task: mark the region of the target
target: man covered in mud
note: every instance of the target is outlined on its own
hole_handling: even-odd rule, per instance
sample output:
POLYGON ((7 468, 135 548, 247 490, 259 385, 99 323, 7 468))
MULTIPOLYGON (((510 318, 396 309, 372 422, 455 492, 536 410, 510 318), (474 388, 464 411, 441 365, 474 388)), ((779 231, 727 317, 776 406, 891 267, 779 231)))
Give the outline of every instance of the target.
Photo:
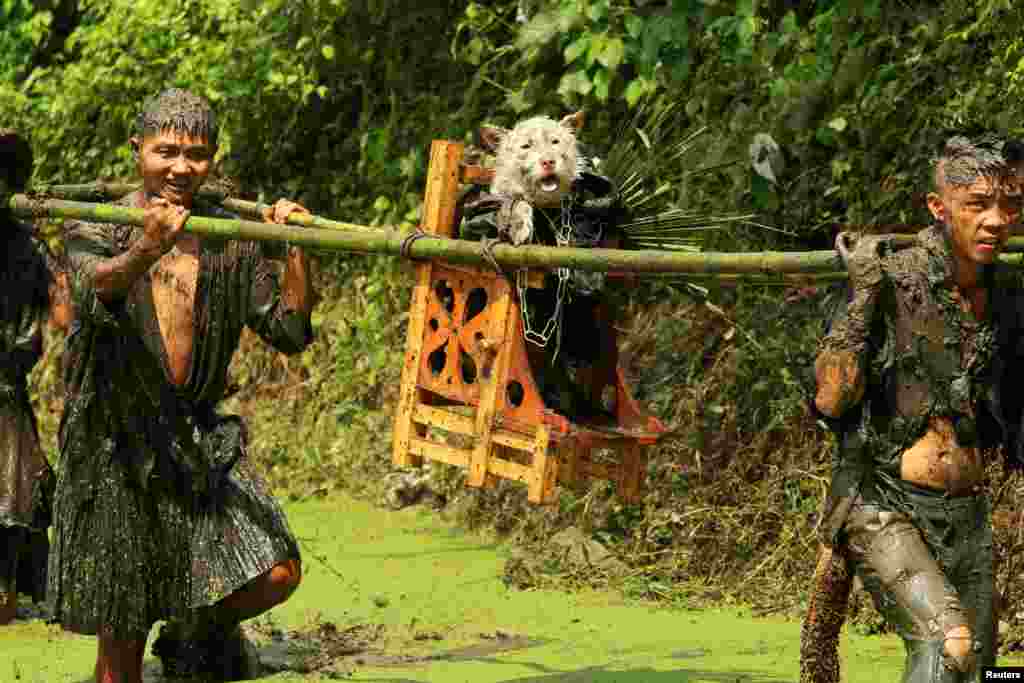
MULTIPOLYGON (((585 153, 577 137, 585 119, 582 110, 557 121, 542 116, 524 120, 510 130, 489 126, 481 127, 480 138, 485 149, 495 154, 495 173, 489 192, 474 196, 465 204, 462 236, 472 238, 499 239, 517 245, 531 242, 551 246, 593 247, 605 243, 615 247, 616 227, 626 214, 611 180, 597 172, 592 157, 585 153)), ((516 276, 530 363, 546 406, 572 419, 593 418, 605 413, 600 397, 587 395, 578 377, 603 356, 614 357, 616 350, 602 347, 598 340, 610 339, 601 326, 611 323, 607 311, 614 303, 603 273, 561 269, 544 275, 543 287, 530 287, 521 270, 516 276)))
MULTIPOLYGON (((816 360, 816 407, 835 427, 840 447, 823 524, 826 545, 846 560, 885 617, 903 638, 907 654, 905 680, 913 683, 975 681, 981 666, 995 664, 994 583, 990 510, 983 488, 986 459, 1002 444, 1015 456, 1021 413, 1017 393, 1000 389, 1006 378, 1019 373, 1018 344, 1024 324, 1022 275, 995 262, 1007 242, 1010 225, 1019 221, 1022 207, 1021 172, 1024 150, 1020 143, 996 139, 953 137, 945 145, 934 165, 934 189, 927 202, 936 224, 918 234, 914 247, 896 251, 885 237, 839 234, 836 245, 849 271, 848 296, 835 313, 816 360)), ((833 568, 836 586, 841 594, 845 577, 833 568)), ((825 654, 817 664, 834 667, 834 655, 825 654)), ((826 574, 833 559, 822 557, 826 574)), ((823 671, 821 681, 835 673, 823 671)))
MULTIPOLYGON (((219 415, 215 408, 225 391, 228 365, 246 325, 283 353, 298 353, 312 341, 311 312, 314 300, 309 260, 300 248, 289 248, 282 284, 258 242, 205 240, 182 230, 190 214, 219 215, 218 209, 203 205, 195 195, 212 167, 219 129, 207 101, 184 90, 167 90, 144 104, 130 141, 144 188, 119 203, 145 209, 145 228, 79 222, 67 225, 66 244, 75 319, 68 339, 66 373, 68 399, 60 430, 60 470, 54 506, 54 535, 49 567, 49 594, 56 620, 71 632, 98 635, 97 683, 140 683, 146 636, 156 620, 168 620, 153 648, 168 675, 241 680, 255 675, 253 658, 238 625, 286 600, 300 583, 300 553, 283 512, 246 460, 246 428, 239 417, 219 415)), ((280 199, 265 218, 281 224, 302 206, 280 199)))
MULTIPOLYGON (((3 203, 13 192, 24 190, 32 170, 32 153, 27 141, 13 130, 0 129, 0 239, 4 247, 0 265, 0 448, 0 625, 6 625, 15 618, 19 591, 40 602, 45 596, 47 540, 55 478, 40 446, 35 418, 29 398, 27 378, 43 351, 43 327, 56 287, 57 266, 45 244, 34 237, 31 227, 16 220, 3 203)), ((56 306, 52 318, 59 323, 67 313, 64 307, 56 306)))

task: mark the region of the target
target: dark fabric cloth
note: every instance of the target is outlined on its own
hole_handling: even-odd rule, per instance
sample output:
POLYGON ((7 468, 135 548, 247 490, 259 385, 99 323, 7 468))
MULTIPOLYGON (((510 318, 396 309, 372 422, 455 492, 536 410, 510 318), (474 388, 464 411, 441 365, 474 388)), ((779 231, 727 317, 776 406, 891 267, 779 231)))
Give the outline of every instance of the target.
POLYGON ((914 518, 875 505, 858 502, 852 508, 845 525, 846 555, 879 611, 904 639, 907 652, 905 680, 909 683, 964 683, 977 680, 979 667, 995 665, 996 625, 994 615, 993 543, 988 501, 983 495, 946 499, 935 493, 916 491, 906 494, 913 502, 914 518), (945 634, 966 624, 973 635, 974 666, 968 673, 946 666, 944 651, 945 634))
MULTIPOLYGON (((606 286, 606 274, 571 270, 564 291, 561 311, 557 309, 560 283, 557 273, 545 272, 542 288, 525 290, 521 304, 533 330, 541 330, 551 320, 556 321, 558 331, 542 349, 531 336, 526 337, 533 374, 546 406, 572 419, 591 417, 602 410, 594 397, 586 396, 576 380, 579 371, 591 368, 604 350, 599 342, 606 334, 597 309, 602 305, 606 310, 604 317, 613 321, 618 303, 616 293, 606 286)), ((595 247, 608 240, 613 242, 620 237, 619 226, 626 219, 627 213, 611 180, 595 172, 588 157, 580 161, 580 171, 573 185, 573 200, 567 208, 534 209, 534 232, 532 243, 550 246, 556 245, 556 231, 567 217, 572 226, 571 247, 595 247)), ((499 238, 505 235, 498 217, 502 207, 512 202, 513 198, 476 190, 467 195, 462 211, 463 219, 459 235, 465 239, 499 238)))
MULTIPOLYGON (((65 382, 69 394, 60 429, 60 473, 55 501, 54 536, 49 565, 49 599, 56 618, 68 629, 83 633, 108 632, 131 639, 148 630, 154 621, 185 616, 188 609, 213 604, 282 561, 300 556, 283 512, 246 462, 246 429, 239 417, 218 415, 214 407, 225 393, 228 367, 246 325, 283 353, 301 352, 312 340, 310 316, 284 308, 275 266, 265 258, 258 242, 204 240, 200 254, 193 323, 193 357, 186 384, 178 388, 169 379, 168 360, 155 312, 151 270, 139 278, 123 298, 105 304, 96 294, 93 282, 96 263, 125 252, 142 232, 132 227, 79 222, 68 225, 65 240, 76 319, 67 343, 65 382)), ((193 215, 229 216, 224 211, 196 202, 193 215)), ((119 203, 143 206, 143 196, 135 193, 119 203)))
POLYGON ((34 602, 41 603, 45 601, 48 575, 48 557, 50 546, 47 530, 33 530, 26 532, 18 555, 17 574, 17 584, 20 593, 29 595, 34 602))
POLYGON ((47 543, 46 531, 50 524, 52 499, 55 482, 54 474, 40 446, 35 416, 29 398, 26 378, 42 354, 43 332, 49 303, 48 290, 56 265, 45 245, 33 236, 31 228, 0 210, 0 234, 5 250, 0 262, 0 528, 20 528, 30 540, 20 571, 20 590, 40 600, 45 590, 45 573, 38 573, 38 550, 47 543))
POLYGON ((20 583, 18 573, 19 560, 22 553, 25 539, 28 531, 22 527, 10 526, 12 527, 0 527, 0 603, 10 594, 14 593, 20 583))
MULTIPOLYGON (((1021 401, 1012 385, 1024 379, 1021 372, 1024 320, 1024 273, 998 263, 987 267, 984 274, 989 294, 989 317, 982 322, 962 310, 953 295, 953 265, 951 248, 943 228, 935 226, 918 233, 916 246, 894 252, 883 264, 886 281, 863 360, 868 374, 864 399, 838 420, 830 420, 838 441, 831 486, 824 512, 823 543, 835 544, 853 499, 860 493, 867 501, 884 503, 888 508, 910 513, 900 478, 901 454, 926 433, 931 417, 951 418, 959 445, 975 446, 988 453, 1005 444, 1013 462, 1018 460, 1021 401)), ((833 317, 833 327, 822 341, 822 348, 837 344, 835 331, 845 314, 846 300, 841 300, 833 317)))
POLYGON ((36 531, 19 526, 0 527, 0 595, 17 590, 18 593, 27 594, 36 602, 41 602, 45 599, 47 562, 49 543, 45 530, 36 531))

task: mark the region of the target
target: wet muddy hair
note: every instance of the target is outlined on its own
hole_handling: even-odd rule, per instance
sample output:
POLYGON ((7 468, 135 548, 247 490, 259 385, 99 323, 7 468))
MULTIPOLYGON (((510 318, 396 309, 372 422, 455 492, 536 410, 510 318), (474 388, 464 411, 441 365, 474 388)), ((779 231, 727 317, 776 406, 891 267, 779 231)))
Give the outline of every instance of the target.
POLYGON ((29 142, 15 130, 0 128, 0 177, 4 178, 12 190, 20 192, 24 190, 32 173, 33 163, 33 155, 29 142))
POLYGON ((961 135, 953 136, 946 141, 932 163, 934 189, 938 190, 947 185, 964 187, 972 184, 980 177, 1003 177, 1024 161, 1024 143, 1015 139, 1008 140, 991 134, 983 134, 971 137, 961 135))
POLYGON ((186 90, 173 88, 165 91, 147 101, 135 121, 134 133, 140 140, 167 131, 203 138, 213 146, 217 145, 218 128, 215 116, 207 100, 186 90))

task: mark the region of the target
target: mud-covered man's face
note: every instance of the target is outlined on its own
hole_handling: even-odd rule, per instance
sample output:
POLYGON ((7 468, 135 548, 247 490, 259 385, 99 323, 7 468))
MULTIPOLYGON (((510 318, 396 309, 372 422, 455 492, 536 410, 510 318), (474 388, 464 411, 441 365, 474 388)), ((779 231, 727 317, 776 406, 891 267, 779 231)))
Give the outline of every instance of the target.
POLYGON ((980 265, 991 264, 1004 248, 1009 237, 1009 226, 1020 221, 1022 207, 1021 176, 979 176, 969 185, 942 184, 939 192, 930 193, 928 197, 929 208, 936 219, 945 225, 950 232, 953 248, 959 259, 980 265))
POLYGON ((133 137, 130 142, 137 155, 138 171, 142 178, 146 197, 162 197, 172 204, 191 208, 194 196, 210 172, 216 148, 204 138, 176 132, 172 130, 165 130, 141 139, 133 137))

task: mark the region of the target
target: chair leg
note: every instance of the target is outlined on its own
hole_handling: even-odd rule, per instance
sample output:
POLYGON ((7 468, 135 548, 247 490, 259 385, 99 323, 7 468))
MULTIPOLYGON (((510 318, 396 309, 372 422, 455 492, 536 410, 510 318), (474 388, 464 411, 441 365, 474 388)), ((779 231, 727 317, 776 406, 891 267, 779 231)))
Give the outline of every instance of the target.
POLYGON ((537 504, 547 504, 553 502, 558 472, 558 460, 554 453, 549 451, 549 429, 543 425, 538 425, 532 454, 533 476, 529 484, 528 497, 529 502, 537 504))
POLYGON ((580 477, 579 467, 581 458, 583 454, 583 448, 577 440, 570 439, 562 442, 558 450, 559 460, 559 465, 558 480, 565 485, 571 487, 576 485, 580 477))
POLYGON ((623 501, 630 504, 639 503, 642 499, 644 479, 646 473, 647 457, 646 448, 638 444, 632 444, 621 448, 621 462, 619 468, 618 492, 623 501))

